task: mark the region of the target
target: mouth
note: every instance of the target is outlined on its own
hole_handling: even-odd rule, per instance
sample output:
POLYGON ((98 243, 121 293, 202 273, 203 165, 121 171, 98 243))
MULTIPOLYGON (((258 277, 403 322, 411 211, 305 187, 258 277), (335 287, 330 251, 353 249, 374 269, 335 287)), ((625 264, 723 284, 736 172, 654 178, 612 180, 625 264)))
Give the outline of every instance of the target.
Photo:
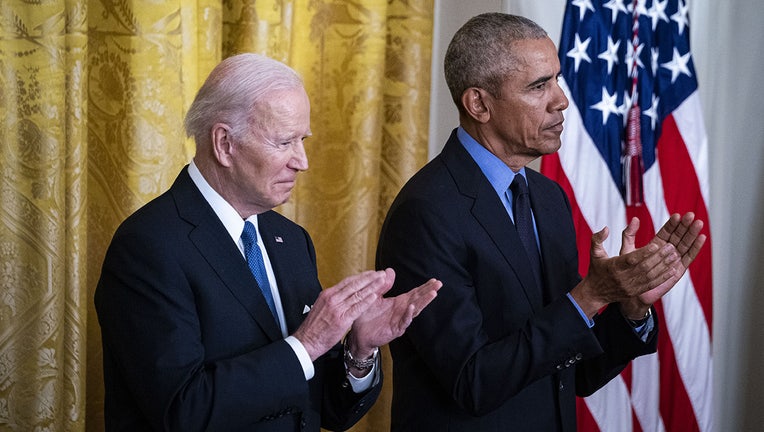
POLYGON ((554 123, 546 128, 546 129, 551 131, 560 133, 563 131, 563 127, 564 119, 560 119, 559 121, 554 123))

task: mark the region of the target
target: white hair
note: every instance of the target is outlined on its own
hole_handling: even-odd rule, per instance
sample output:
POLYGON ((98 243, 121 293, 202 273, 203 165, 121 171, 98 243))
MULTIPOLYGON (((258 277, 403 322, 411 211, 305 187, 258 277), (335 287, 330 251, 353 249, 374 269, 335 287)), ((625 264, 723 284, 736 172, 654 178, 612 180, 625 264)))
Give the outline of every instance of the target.
POLYGON ((275 91, 303 88, 303 82, 300 76, 288 66, 280 62, 258 54, 247 53, 230 57, 224 60, 214 68, 200 89, 186 115, 184 124, 187 136, 193 136, 198 144, 209 141, 209 133, 215 123, 226 123, 231 127, 233 135, 241 135, 248 125, 253 108, 262 103, 268 94, 275 91))

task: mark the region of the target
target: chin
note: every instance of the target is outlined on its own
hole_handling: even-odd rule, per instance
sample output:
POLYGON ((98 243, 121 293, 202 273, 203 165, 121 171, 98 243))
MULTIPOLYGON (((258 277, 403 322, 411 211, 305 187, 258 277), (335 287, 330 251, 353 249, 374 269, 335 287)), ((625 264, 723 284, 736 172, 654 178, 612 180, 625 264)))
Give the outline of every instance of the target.
POLYGON ((547 155, 552 154, 558 151, 561 147, 561 142, 558 138, 558 140, 549 143, 543 146, 541 150, 541 154, 543 155, 547 155))

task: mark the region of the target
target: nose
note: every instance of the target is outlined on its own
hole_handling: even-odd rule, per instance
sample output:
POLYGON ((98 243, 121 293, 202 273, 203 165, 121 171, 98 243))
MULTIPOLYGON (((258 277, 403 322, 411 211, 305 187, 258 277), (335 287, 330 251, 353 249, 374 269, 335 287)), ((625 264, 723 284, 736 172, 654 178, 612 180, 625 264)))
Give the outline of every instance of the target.
POLYGON ((303 141, 299 141, 293 145, 293 154, 289 162, 289 167, 296 170, 301 171, 306 171, 308 168, 308 159, 306 154, 304 145, 303 141))
POLYGON ((556 84, 556 91, 552 101, 551 107, 553 111, 561 111, 566 110, 569 104, 569 101, 558 81, 556 84))

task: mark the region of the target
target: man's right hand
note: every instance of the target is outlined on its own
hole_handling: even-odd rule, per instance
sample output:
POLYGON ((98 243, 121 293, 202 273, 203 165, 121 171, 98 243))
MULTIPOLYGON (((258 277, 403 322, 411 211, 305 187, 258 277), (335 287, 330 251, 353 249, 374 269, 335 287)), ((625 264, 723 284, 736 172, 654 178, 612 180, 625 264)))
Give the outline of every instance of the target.
POLYGON ((592 236, 590 256, 590 264, 587 276, 571 291, 571 295, 587 316, 591 317, 607 304, 614 302, 622 302, 626 307, 625 312, 636 316, 673 287, 697 255, 706 237, 699 234, 702 227, 702 221, 694 221, 694 215, 688 213, 683 218, 673 214, 653 239, 644 247, 637 249, 633 248, 633 236, 628 238, 627 233, 635 233, 640 221, 634 218, 624 230, 623 245, 619 256, 609 257, 602 244, 608 235, 607 227, 592 236))
MULTIPOLYGON (((703 227, 703 221, 695 220, 692 212, 684 215, 672 214, 669 219, 663 226, 652 240, 658 244, 664 244, 669 243, 674 244, 681 257, 679 261, 675 263, 672 277, 654 288, 634 297, 621 302, 621 310, 627 318, 636 319, 644 317, 651 305, 661 299, 681 278, 699 253, 706 239, 705 235, 700 233, 703 227)), ((635 250, 635 239, 639 224, 639 220, 634 218, 627 228, 622 232, 622 243, 620 254, 625 254, 635 250)))
POLYGON ((394 276, 391 269, 386 271, 368 271, 347 277, 336 285, 321 292, 304 322, 292 335, 302 343, 312 361, 314 361, 334 346, 349 330, 353 322, 371 305, 392 287, 394 276))

